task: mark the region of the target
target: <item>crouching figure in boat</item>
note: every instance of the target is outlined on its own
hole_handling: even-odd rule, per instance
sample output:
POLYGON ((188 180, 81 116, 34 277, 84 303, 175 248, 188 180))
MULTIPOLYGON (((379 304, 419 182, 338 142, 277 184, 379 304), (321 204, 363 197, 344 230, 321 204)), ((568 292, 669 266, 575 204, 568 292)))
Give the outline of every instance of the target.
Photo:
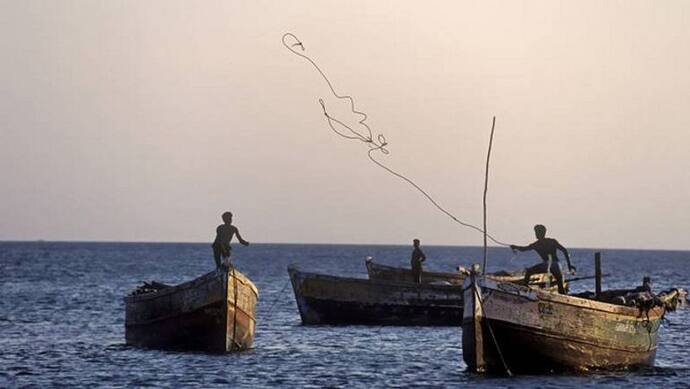
POLYGON ((557 250, 562 252, 567 262, 569 271, 573 272, 577 269, 571 264, 569 254, 566 248, 561 245, 556 239, 546 238, 546 227, 540 224, 533 226, 537 240, 528 246, 511 245, 510 248, 515 251, 524 251, 533 250, 537 252, 541 258, 543 262, 527 268, 525 272, 524 283, 528 284, 532 275, 543 273, 549 273, 553 275, 557 282, 559 293, 566 294, 566 289, 564 285, 562 272, 561 272, 557 250))

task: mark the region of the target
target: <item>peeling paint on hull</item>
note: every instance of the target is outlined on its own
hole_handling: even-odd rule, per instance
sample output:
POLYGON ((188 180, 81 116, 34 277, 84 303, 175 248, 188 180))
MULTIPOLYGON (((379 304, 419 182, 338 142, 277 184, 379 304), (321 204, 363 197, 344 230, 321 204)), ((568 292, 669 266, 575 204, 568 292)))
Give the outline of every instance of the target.
POLYGON ((336 325, 359 324, 394 325, 460 326, 462 318, 462 289, 456 286, 436 285, 420 285, 409 283, 348 278, 301 272, 290 266, 288 270, 303 324, 327 324, 336 325))
POLYGON ((656 352, 657 334, 664 308, 657 307, 650 310, 648 316, 637 309, 539 290, 498 283, 482 277, 467 277, 463 321, 463 357, 470 371, 504 373, 505 369, 496 346, 500 348, 505 363, 512 372, 527 373, 550 371, 603 369, 617 369, 653 365, 656 352))
POLYGON ((226 271, 214 271, 192 281, 155 292, 125 297, 126 308, 125 329, 126 344, 140 347, 182 350, 194 350, 220 353, 245 350, 251 348, 255 331, 255 308, 258 297, 258 291, 251 281, 240 272, 232 269, 226 271))

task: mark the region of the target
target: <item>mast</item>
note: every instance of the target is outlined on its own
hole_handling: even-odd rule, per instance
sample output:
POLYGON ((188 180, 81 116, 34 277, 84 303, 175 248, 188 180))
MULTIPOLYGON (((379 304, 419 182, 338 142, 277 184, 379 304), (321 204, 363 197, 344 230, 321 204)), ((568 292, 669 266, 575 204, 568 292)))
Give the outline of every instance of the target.
POLYGON ((487 264, 487 254, 488 250, 487 243, 487 198, 488 186, 489 168, 491 152, 495 126, 496 118, 497 117, 493 116, 492 124, 487 155, 486 161, 485 178, 483 197, 483 263, 483 267, 482 272, 485 273, 487 264))

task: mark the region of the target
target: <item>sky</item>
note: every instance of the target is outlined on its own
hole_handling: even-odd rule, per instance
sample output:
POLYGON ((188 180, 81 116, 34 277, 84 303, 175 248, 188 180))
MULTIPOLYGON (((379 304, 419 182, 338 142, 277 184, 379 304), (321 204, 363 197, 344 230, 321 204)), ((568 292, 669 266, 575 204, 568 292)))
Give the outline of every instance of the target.
POLYGON ((385 134, 390 153, 377 159, 413 180, 458 219, 481 227, 485 160, 492 117, 496 116, 488 197, 488 231, 500 241, 525 245, 534 239, 533 224, 546 224, 549 234, 568 247, 609 248, 690 249, 690 1, 220 1, 0 1, 0 240, 157 241, 210 242, 223 211, 232 210, 243 237, 251 242, 408 244, 417 236, 423 244, 482 245, 482 234, 457 224, 436 209, 412 186, 372 164, 363 143, 341 138, 330 130, 318 101, 323 98, 334 116, 352 120, 346 104, 332 97, 323 79, 309 63, 284 48, 281 38, 287 31, 297 36, 340 93, 352 95, 358 110, 366 113, 374 135, 385 134))

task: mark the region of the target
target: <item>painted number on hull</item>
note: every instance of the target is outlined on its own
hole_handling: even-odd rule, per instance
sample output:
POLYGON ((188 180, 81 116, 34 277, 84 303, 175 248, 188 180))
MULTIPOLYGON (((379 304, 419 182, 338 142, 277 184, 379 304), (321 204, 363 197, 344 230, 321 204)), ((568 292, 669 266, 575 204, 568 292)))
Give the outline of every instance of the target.
POLYGON ((539 302, 538 305, 538 311, 540 315, 552 315, 553 313, 553 307, 550 303, 539 302))
POLYGON ((619 332, 623 332, 627 333, 634 334, 636 333, 636 329, 634 324, 631 322, 620 322, 616 324, 615 329, 615 330, 619 332))

